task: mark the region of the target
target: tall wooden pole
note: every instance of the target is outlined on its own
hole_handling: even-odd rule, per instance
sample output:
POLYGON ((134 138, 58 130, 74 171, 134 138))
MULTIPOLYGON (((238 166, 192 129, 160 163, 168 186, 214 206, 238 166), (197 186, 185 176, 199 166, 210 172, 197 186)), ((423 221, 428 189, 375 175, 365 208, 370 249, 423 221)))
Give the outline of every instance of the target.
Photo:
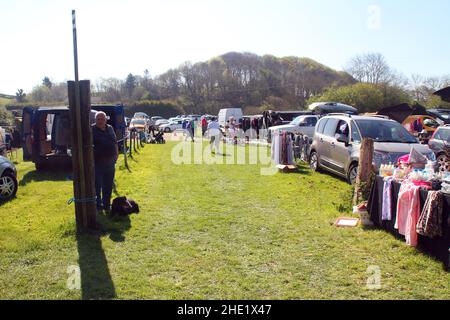
POLYGON ((90 129, 90 85, 89 81, 83 81, 83 98, 80 94, 80 87, 78 69, 77 36, 76 27, 75 10, 72 10, 73 41, 74 51, 74 61, 75 81, 68 81, 68 87, 69 105, 71 117, 72 137, 72 158, 74 181, 75 206, 77 226, 92 228, 96 228, 96 217, 95 202, 92 200, 96 193, 92 194, 93 182, 92 184, 93 174, 92 165, 93 167, 92 144, 92 135, 90 129), (81 105, 83 105, 84 112, 82 114, 81 105))

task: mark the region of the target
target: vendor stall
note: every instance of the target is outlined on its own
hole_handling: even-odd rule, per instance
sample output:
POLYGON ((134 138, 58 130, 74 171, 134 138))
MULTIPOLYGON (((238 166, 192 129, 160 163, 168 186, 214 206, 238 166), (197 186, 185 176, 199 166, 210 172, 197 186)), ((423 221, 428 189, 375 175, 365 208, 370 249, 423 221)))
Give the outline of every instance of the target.
MULTIPOLYGON (((424 219, 431 221, 431 217, 424 217, 426 202, 430 200, 431 189, 420 187, 416 190, 418 194, 417 200, 407 199, 407 201, 403 198, 404 190, 411 181, 407 180, 403 181, 392 179, 390 188, 386 189, 385 181, 385 177, 377 176, 374 182, 367 206, 371 219, 375 226, 386 230, 398 237, 405 239, 408 244, 415 246, 420 250, 436 258, 444 263, 446 269, 449 270, 450 265, 449 261, 450 247, 450 194, 439 192, 439 202, 442 206, 442 215, 434 220, 433 232, 423 232, 423 227, 424 219), (397 215, 400 207, 403 212, 410 214, 413 210, 421 214, 409 222, 409 230, 400 230, 403 228, 399 224, 399 219, 405 219, 397 215), (402 202, 399 207, 399 195, 402 202), (402 205, 407 208, 401 208, 402 205), (416 207, 420 205, 420 209, 416 207)), ((402 223, 407 225, 408 221, 402 223)))

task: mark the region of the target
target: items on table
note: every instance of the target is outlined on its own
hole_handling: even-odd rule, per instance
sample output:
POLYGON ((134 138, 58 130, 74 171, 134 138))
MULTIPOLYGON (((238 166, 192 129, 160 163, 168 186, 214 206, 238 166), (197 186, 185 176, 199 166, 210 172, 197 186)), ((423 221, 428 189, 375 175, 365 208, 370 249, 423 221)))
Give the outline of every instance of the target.
POLYGON ((404 236, 408 245, 417 246, 418 242, 418 234, 432 238, 442 235, 442 201, 443 193, 450 193, 450 173, 435 173, 436 162, 428 159, 412 147, 410 154, 400 157, 396 166, 390 163, 381 165, 379 172, 380 176, 384 177, 382 211, 382 221, 391 221, 395 222, 394 228, 398 230, 398 233, 404 236), (392 208, 392 181, 401 182, 396 208, 392 208), (427 201, 422 211, 420 208, 420 189, 429 190, 427 201))

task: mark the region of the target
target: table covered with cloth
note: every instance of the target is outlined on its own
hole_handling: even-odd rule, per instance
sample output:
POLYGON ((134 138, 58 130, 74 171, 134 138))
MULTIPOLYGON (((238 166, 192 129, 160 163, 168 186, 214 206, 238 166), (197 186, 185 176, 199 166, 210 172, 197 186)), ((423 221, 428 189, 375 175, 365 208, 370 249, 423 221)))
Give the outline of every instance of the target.
MULTIPOLYGON (((376 227, 386 230, 398 237, 404 238, 403 237, 394 226, 396 221, 397 216, 396 212, 399 192, 400 191, 401 183, 394 181, 392 182, 391 195, 391 205, 392 219, 389 221, 384 221, 382 215, 382 211, 384 182, 383 177, 377 175, 372 187, 367 207, 372 221, 376 227)), ((436 258, 444 263, 444 266, 448 272, 450 268, 449 256, 450 254, 450 225, 449 221, 450 211, 450 195, 444 193, 443 197, 442 226, 442 236, 431 238, 418 234, 418 249, 436 258)), ((428 190, 424 189, 420 189, 420 206, 422 211, 428 196, 428 190)))

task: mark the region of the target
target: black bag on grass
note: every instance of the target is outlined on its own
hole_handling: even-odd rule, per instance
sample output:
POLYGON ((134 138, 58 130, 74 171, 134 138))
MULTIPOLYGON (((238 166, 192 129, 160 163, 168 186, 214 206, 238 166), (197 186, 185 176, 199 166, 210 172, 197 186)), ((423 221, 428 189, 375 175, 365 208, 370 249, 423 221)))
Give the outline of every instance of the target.
POLYGON ((128 199, 125 197, 118 197, 114 199, 112 203, 111 214, 114 215, 126 216, 131 214, 134 213, 138 214, 139 212, 139 207, 137 203, 133 200, 132 199, 128 199))

